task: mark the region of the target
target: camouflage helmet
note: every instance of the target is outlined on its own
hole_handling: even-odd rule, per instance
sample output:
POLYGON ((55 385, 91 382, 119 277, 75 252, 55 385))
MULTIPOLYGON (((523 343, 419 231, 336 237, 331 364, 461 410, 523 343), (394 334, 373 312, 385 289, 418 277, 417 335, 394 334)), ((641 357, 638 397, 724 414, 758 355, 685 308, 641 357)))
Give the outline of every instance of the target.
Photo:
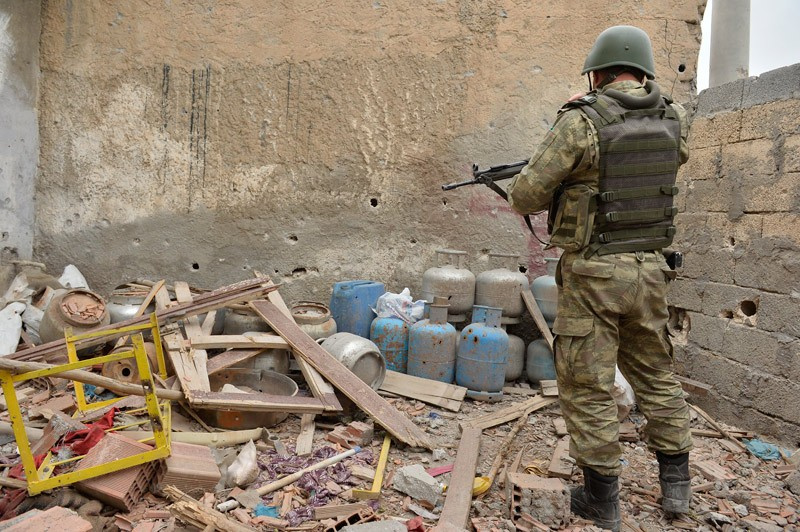
POLYGON ((585 61, 581 74, 614 66, 629 66, 637 68, 645 73, 648 79, 653 79, 655 67, 650 39, 646 32, 636 27, 630 26, 614 26, 603 31, 597 38, 585 61))

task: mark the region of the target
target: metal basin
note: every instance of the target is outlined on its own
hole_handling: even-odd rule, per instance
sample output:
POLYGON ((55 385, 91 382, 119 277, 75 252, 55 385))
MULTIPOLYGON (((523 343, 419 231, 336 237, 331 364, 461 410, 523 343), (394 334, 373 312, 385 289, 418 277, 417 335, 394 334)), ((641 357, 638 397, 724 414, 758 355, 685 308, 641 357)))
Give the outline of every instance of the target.
MULTIPOLYGON (((254 391, 272 395, 289 396, 295 396, 298 391, 297 385, 291 378, 276 372, 265 370, 234 368, 230 368, 209 376, 211 391, 218 392, 226 383, 239 387, 247 387, 254 391)), ((264 412, 209 410, 197 410, 200 417, 209 425, 219 428, 233 430, 249 429, 261 427, 271 427, 285 420, 290 415, 286 412, 264 412)))

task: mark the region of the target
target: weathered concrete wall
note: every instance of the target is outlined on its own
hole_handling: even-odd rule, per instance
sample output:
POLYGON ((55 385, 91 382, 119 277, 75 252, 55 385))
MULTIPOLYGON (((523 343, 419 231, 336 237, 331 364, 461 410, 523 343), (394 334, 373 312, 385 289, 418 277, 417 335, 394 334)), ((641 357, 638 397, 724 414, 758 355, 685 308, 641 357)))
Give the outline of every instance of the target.
POLYGON ((485 187, 442 193, 440 184, 469 177, 470 163, 494 164, 526 158, 552 122, 561 103, 587 85, 579 73, 594 38, 607 25, 626 23, 642 26, 653 38, 659 78, 678 101, 687 101, 693 92, 703 0, 588 2, 485 0, 440 0, 436 2, 263 1, 81 2, 52 0, 42 4, 41 174, 38 183, 36 256, 55 270, 74 262, 101 292, 137 276, 187 280, 196 285, 211 287, 249 277, 256 268, 284 282, 284 297, 327 300, 334 281, 361 277, 384 281, 390 289, 417 288, 438 247, 465 249, 475 272, 486 269, 486 250, 520 251, 532 277, 544 272, 541 246, 527 235, 522 221, 485 187))
POLYGON ((679 176, 681 189, 677 247, 686 252, 686 267, 671 289, 671 304, 685 312, 683 340, 676 357, 687 375, 714 386, 714 390, 701 404, 720 419, 771 435, 797 446, 800 440, 800 252, 800 64, 701 92, 691 135, 691 157, 679 176))
POLYGON ((15 258, 30 259, 33 251, 34 219, 34 187, 39 151, 39 135, 37 117, 39 58, 40 7, 38 2, 23 0, 8 0, 0 4, 0 250, 0 291, 5 289, 6 274, 14 272, 7 260, 15 258))

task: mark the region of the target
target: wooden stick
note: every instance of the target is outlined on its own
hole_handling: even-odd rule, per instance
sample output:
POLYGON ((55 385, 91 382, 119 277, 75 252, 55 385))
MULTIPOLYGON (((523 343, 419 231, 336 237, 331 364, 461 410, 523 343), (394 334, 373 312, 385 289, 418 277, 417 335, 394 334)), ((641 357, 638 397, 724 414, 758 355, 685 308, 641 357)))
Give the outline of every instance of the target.
POLYGON ((461 529, 467 529, 472 499, 472 491, 480 448, 481 429, 475 428, 467 428, 462 433, 451 478, 439 523, 449 523, 461 529))
MULTIPOLYGON (((102 387, 121 395, 131 395, 144 396, 145 392, 142 386, 122 382, 83 370, 74 369, 51 375, 50 377, 70 380, 102 387)), ((13 360, 8 357, 0 358, 0 369, 16 374, 58 367, 50 364, 13 360)), ((177 390, 170 390, 162 388, 156 388, 153 392, 160 398, 180 401, 185 400, 184 394, 177 390)))
POLYGON ((522 296, 524 303, 537 326, 550 347, 553 352, 554 338, 540 309, 533 295, 530 290, 524 289, 522 292, 522 296))
POLYGON ((495 457, 487 477, 489 480, 489 486, 486 491, 479 495, 478 497, 483 497, 490 490, 500 468, 504 458, 510 447, 513 440, 514 440, 521 429, 527 422, 531 412, 530 411, 526 411, 515 424, 510 432, 505 437, 495 457))
POLYGON ((715 429, 727 439, 731 441, 735 445, 743 451, 747 450, 745 445, 735 438, 718 423, 708 414, 704 410, 699 407, 695 405, 690 404, 689 406, 693 409, 700 415, 715 429))
MULTIPOLYGON (((161 280, 154 284, 132 317, 141 317, 154 298, 157 292, 164 286, 165 280, 161 280)), ((116 341, 115 348, 124 346, 130 336, 123 336, 116 341)))
POLYGON ((534 411, 550 405, 558 401, 558 398, 545 398, 537 396, 528 400, 495 412, 490 413, 465 421, 461 423, 462 427, 471 427, 480 428, 484 430, 507 422, 518 418, 527 412, 529 414, 534 411))
POLYGON ((168 507, 169 511, 182 520, 203 530, 218 530, 222 532, 254 532, 254 529, 235 520, 218 511, 204 507, 198 501, 187 495, 174 486, 166 486, 163 491, 174 503, 168 507))
POLYGON ((295 452, 299 456, 304 456, 310 454, 313 448, 313 438, 315 430, 315 425, 314 421, 315 415, 311 414, 303 414, 301 417, 301 426, 300 433, 297 438, 295 452))

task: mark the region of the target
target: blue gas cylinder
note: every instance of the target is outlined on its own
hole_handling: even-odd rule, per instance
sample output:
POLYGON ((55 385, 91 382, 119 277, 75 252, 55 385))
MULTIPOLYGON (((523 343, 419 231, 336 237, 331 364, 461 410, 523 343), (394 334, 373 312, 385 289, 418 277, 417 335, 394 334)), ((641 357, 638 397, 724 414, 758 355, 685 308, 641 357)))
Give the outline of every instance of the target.
POLYGON ((415 376, 448 383, 452 383, 455 375, 456 357, 456 346, 457 332, 453 325, 447 322, 448 308, 447 299, 436 296, 433 304, 425 304, 428 310, 429 318, 418 321, 411 326, 409 334, 408 359, 407 374, 415 376))
POLYGON ((409 335, 409 326, 404 320, 394 317, 377 317, 372 322, 369 336, 371 341, 377 345, 386 362, 386 369, 403 373, 407 372, 407 366, 409 335))
POLYGON ((473 323, 463 329, 457 351, 456 372, 456 384, 467 387, 471 391, 484 393, 487 399, 499 399, 502 395, 502 389, 505 382, 505 377, 509 345, 508 334, 499 326, 503 309, 476 305, 473 309, 473 323))
POLYGON ((554 362, 553 354, 546 340, 542 339, 538 339, 531 342, 527 348, 526 371, 529 382, 537 384, 542 380, 552 380, 556 379, 556 372, 554 362))
POLYGON ((375 315, 372 309, 376 304, 378 298, 385 293, 385 287, 383 283, 365 280, 338 282, 334 284, 330 305, 332 315, 337 325, 338 332, 347 332, 369 339, 370 327, 375 315))

